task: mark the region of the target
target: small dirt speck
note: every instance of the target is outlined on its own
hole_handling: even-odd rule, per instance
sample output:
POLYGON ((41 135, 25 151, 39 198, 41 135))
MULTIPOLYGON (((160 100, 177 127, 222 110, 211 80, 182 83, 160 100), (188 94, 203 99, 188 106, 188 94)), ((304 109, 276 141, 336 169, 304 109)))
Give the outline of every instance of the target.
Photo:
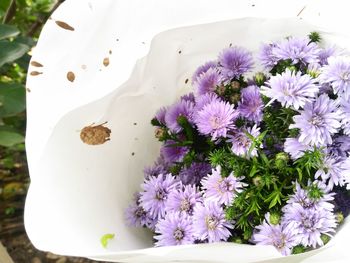
POLYGON ((56 20, 55 23, 60 27, 66 30, 73 31, 75 30, 73 27, 66 23, 65 22, 56 20))
POLYGON ((112 54, 112 50, 109 50, 109 54, 111 55, 112 54))
POLYGON ((26 88, 27 92, 31 93, 30 92, 32 91, 28 88, 26 88))
POLYGON ((188 77, 185 81, 185 83, 186 85, 189 81, 188 77))
POLYGON ((75 74, 71 71, 69 71, 66 76, 67 78, 70 82, 74 82, 75 78, 75 74))
POLYGON ((107 57, 103 59, 103 64, 106 68, 110 63, 110 61, 108 57, 107 57))
POLYGON ((133 156, 136 154, 133 152, 130 154, 133 156))
POLYGON ((107 127, 104 126, 107 122, 104 123, 99 125, 94 126, 93 124, 83 128, 80 133, 80 139, 85 143, 89 145, 99 145, 105 143, 105 142, 110 140, 110 138, 111 130, 107 127))
POLYGON ((180 50, 177 52, 180 54, 183 52, 180 50))
POLYGON ((40 63, 36 61, 31 61, 31 63, 30 64, 35 67, 42 67, 44 66, 40 63))
POLYGON ((81 68, 84 70, 88 69, 86 68, 88 67, 84 64, 80 66, 82 67, 81 68))
POLYGON ((43 72, 33 71, 29 73, 31 74, 29 75, 33 76, 37 76, 43 74, 43 72))
POLYGON ((138 124, 135 122, 132 124, 136 126, 138 124))

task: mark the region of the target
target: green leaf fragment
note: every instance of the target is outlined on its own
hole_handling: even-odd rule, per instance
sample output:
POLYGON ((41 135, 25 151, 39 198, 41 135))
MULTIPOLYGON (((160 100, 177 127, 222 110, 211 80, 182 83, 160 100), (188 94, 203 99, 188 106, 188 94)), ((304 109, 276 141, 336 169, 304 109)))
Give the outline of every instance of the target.
POLYGON ((102 248, 107 248, 108 244, 108 242, 112 239, 114 239, 115 235, 116 234, 106 234, 102 236, 100 240, 101 244, 104 247, 102 248))

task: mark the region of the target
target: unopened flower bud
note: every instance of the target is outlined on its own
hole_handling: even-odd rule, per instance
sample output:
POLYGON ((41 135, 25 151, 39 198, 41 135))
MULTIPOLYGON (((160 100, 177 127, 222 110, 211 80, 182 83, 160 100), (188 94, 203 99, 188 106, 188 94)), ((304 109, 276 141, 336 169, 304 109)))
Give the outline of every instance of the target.
POLYGON ((266 76, 263 73, 259 72, 254 76, 254 79, 255 83, 259 86, 263 85, 266 80, 266 76))
POLYGON ((240 100, 240 94, 235 94, 231 96, 230 97, 230 102, 233 104, 235 104, 239 102, 240 100))
POLYGON ((296 72, 297 70, 297 68, 293 65, 289 66, 286 68, 288 69, 292 72, 296 72))
POLYGON ((327 235, 323 234, 321 236, 321 240, 323 241, 324 245, 328 243, 330 240, 332 238, 327 235))
POLYGON ((288 154, 284 153, 285 152, 281 152, 277 154, 276 155, 275 160, 275 164, 277 168, 281 169, 286 167, 289 160, 289 158, 288 154))
POLYGON ((305 252, 306 250, 306 248, 305 247, 301 245, 296 245, 298 246, 293 247, 292 254, 300 254, 305 252))
POLYGON ((241 238, 237 237, 233 239, 233 241, 234 243, 243 244, 243 240, 241 238))
POLYGON ((155 137, 158 139, 160 139, 164 137, 165 133, 165 132, 164 128, 158 127, 155 129, 155 137))
POLYGON ((258 177, 253 178, 253 184, 256 186, 261 186, 262 184, 262 178, 260 176, 256 176, 258 177))
POLYGON ((216 90, 218 95, 220 96, 224 95, 226 91, 226 87, 223 85, 219 85, 221 86, 218 86, 216 90))
POLYGON ((272 212, 271 214, 270 212, 270 217, 269 219, 271 224, 274 225, 278 225, 280 222, 281 217, 280 214, 276 213, 277 212, 272 212))
POLYGON ((240 85, 241 86, 239 82, 237 81, 232 81, 231 86, 231 87, 233 90, 237 90, 240 89, 240 85))
POLYGON ((344 220, 344 216, 341 212, 337 212, 339 213, 336 213, 336 220, 338 224, 342 223, 344 220))

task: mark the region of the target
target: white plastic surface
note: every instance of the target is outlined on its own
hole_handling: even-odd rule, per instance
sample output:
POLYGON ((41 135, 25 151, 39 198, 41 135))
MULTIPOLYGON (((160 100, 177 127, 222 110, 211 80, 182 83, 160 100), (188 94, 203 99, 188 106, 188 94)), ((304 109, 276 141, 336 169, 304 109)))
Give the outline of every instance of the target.
MULTIPOLYGON (((311 253, 282 259, 273 247, 248 246, 229 243, 176 247, 152 248, 152 239, 147 231, 125 227, 124 210, 132 198, 132 193, 138 189, 143 177, 143 167, 152 163, 158 154, 159 145, 153 137, 153 130, 148 121, 160 106, 172 103, 180 95, 190 90, 190 81, 186 84, 196 66, 215 57, 220 50, 230 44, 242 45, 256 52, 261 43, 279 39, 287 35, 304 36, 311 31, 319 30, 326 41, 350 49, 350 33, 347 25, 350 19, 345 14, 346 6, 344 1, 331 1, 332 5, 320 5, 313 1, 288 1, 176 0, 128 0, 104 0, 86 1, 68 0, 48 19, 32 58, 44 65, 41 75, 28 77, 27 86, 31 92, 27 94, 28 105, 27 152, 32 183, 28 192, 25 214, 25 224, 29 237, 37 248, 61 254, 90 257, 103 260, 123 262, 164 262, 168 261, 207 262, 349 262, 350 258, 346 252, 345 241, 350 235, 350 226, 345 226, 328 247, 311 253), (79 137, 80 129, 93 123, 99 124, 105 122, 112 131, 111 141, 99 146, 90 146, 82 143, 79 137), (151 39, 155 34, 167 29, 187 25, 212 22, 246 16, 266 16, 266 19, 239 19, 175 29, 158 34, 151 43, 151 39), (107 233, 114 233, 116 238, 110 241, 107 249, 101 248, 100 237, 107 233), (63 21, 74 27, 74 31, 65 30, 55 24, 55 20, 63 21), (73 71, 76 77, 74 82, 69 82, 66 77, 67 71, 73 71), (102 62, 107 56, 111 63, 106 67, 102 62), (294 19, 270 19, 286 16, 294 19)), ((38 70, 32 67, 28 71, 38 70)))

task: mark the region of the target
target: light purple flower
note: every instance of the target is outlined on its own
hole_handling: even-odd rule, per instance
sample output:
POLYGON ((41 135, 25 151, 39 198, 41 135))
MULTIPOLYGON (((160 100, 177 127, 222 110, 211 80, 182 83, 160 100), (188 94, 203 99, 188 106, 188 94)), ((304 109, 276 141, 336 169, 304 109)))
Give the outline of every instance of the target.
POLYGON ((218 101, 215 100, 210 103, 205 105, 202 110, 198 112, 195 116, 195 124, 197 125, 199 133, 206 135, 212 135, 212 140, 216 140, 219 137, 226 137, 228 131, 234 128, 234 120, 238 117, 238 112, 234 109, 233 105, 229 104, 228 102, 218 101))
POLYGON ((320 177, 324 183, 326 183, 329 190, 332 190, 334 186, 344 186, 345 182, 345 178, 343 176, 343 158, 337 156, 331 155, 327 155, 323 158, 322 163, 317 171, 316 170, 315 177, 316 179, 320 177))
POLYGON ((195 97, 193 92, 189 92, 191 93, 186 94, 182 96, 181 96, 180 100, 189 101, 193 103, 195 102, 195 97))
POLYGON ((136 227, 142 227, 147 226, 147 227, 152 229, 155 225, 154 221, 142 207, 134 203, 133 203, 125 210, 125 214, 127 225, 127 226, 136 227))
POLYGON ((194 209, 193 219, 194 223, 193 225, 196 238, 203 241, 208 240, 209 243, 213 242, 226 241, 231 235, 229 229, 233 229, 233 225, 225 219, 225 213, 222 207, 215 203, 211 202, 204 202, 204 204, 197 205, 194 209))
POLYGON ((208 201, 213 202, 220 205, 228 205, 232 203, 237 194, 243 191, 243 188, 247 185, 241 181, 245 178, 243 177, 234 177, 233 172, 228 176, 224 178, 221 174, 221 167, 219 166, 212 170, 212 174, 209 174, 201 180, 202 188, 204 191, 204 198, 208 201))
POLYGON ((282 255, 286 256, 291 254, 291 251, 294 246, 298 245, 297 240, 296 242, 296 237, 290 227, 286 227, 279 224, 275 225, 270 223, 270 215, 268 212, 265 216, 265 219, 262 224, 256 227, 256 231, 252 237, 252 242, 258 245, 273 245, 282 255))
POLYGON ((255 138, 259 136, 260 134, 260 129, 256 124, 251 128, 249 127, 244 129, 240 129, 233 132, 233 134, 228 135, 228 140, 226 141, 232 144, 231 151, 238 156, 247 157, 257 156, 257 150, 255 147, 248 156, 248 153, 250 148, 252 144, 252 140, 248 137, 246 133, 247 133, 254 137, 255 138))
POLYGON ((157 112, 155 117, 158 121, 160 123, 165 125, 165 117, 167 109, 166 107, 161 107, 157 112))
POLYGON ((190 215, 192 215, 193 211, 194 208, 197 203, 202 201, 201 194, 198 190, 197 190, 195 185, 186 185, 179 189, 175 190, 172 191, 169 195, 168 200, 166 206, 168 211, 180 212, 184 212, 190 215))
POLYGON ((197 95, 202 95, 208 93, 215 92, 217 85, 218 87, 221 83, 221 76, 218 71, 217 69, 210 68, 205 72, 199 75, 193 85, 194 85, 196 92, 197 95))
POLYGON ((344 96, 345 99, 349 101, 350 99, 350 57, 338 56, 340 57, 330 57, 328 60, 328 65, 324 66, 321 74, 319 77, 321 81, 332 84, 333 89, 335 94, 341 97, 344 96))
POLYGON ((271 99, 270 103, 276 100, 281 103, 283 107, 292 107, 296 110, 305 105, 305 103, 312 102, 317 94, 319 90, 318 86, 315 84, 316 80, 311 78, 308 74, 302 75, 300 71, 296 73, 287 69, 284 73, 272 76, 268 82, 266 82, 267 86, 262 86, 261 93, 271 99))
POLYGON ((193 121, 192 120, 193 111, 194 107, 194 103, 190 101, 184 100, 180 100, 171 106, 167 109, 165 117, 165 121, 167 126, 170 130, 171 131, 175 133, 180 133, 178 132, 182 131, 182 127, 178 124, 178 118, 181 116, 186 117, 189 122, 193 121))
POLYGON ((332 145, 326 149, 328 150, 330 154, 333 154, 342 157, 346 157, 350 155, 350 137, 348 136, 336 136, 333 141, 332 145))
POLYGON ((283 211, 285 212, 283 220, 284 224, 292 229, 299 243, 306 247, 312 246, 314 249, 318 245, 323 247, 324 244, 321 238, 322 234, 330 236, 334 233, 337 225, 335 216, 332 212, 325 209, 304 209, 301 205, 296 203, 297 204, 290 205, 283 211))
POLYGON ((216 61, 210 61, 208 62, 207 62, 201 66, 197 68, 197 69, 193 75, 192 78, 192 83, 194 84, 200 75, 206 72, 210 69, 215 69, 218 65, 216 61))
POLYGON ((258 87, 254 85, 242 89, 241 92, 241 101, 238 106, 239 113, 241 117, 253 122, 259 123, 262 119, 263 115, 263 109, 264 105, 258 87))
POLYGON ((141 186, 143 191, 140 194, 140 204, 145 211, 149 213, 149 214, 153 219, 160 218, 164 217, 166 210, 166 202, 168 198, 169 193, 178 187, 179 187, 180 183, 170 174, 163 175, 161 174, 157 176, 152 176, 145 180, 141 186))
POLYGON ((173 146, 176 145, 176 142, 172 140, 167 140, 165 144, 163 145, 161 149, 161 153, 164 157, 165 160, 170 163, 179 162, 181 162, 185 156, 189 151, 189 149, 188 147, 180 146, 173 146))
POLYGON ((250 52, 245 49, 241 47, 231 47, 225 49, 220 53, 218 58, 221 72, 224 82, 228 82, 235 78, 238 78, 245 73, 249 71, 253 68, 253 58, 250 52))
POLYGON ((342 163, 342 167, 341 165, 342 171, 342 176, 345 182, 347 190, 350 190, 350 157, 347 157, 342 163))
POLYGON ((216 93, 206 93, 206 94, 199 96, 196 97, 195 102, 195 114, 203 109, 204 106, 211 103, 215 101, 221 101, 216 93))
POLYGON ((260 51, 259 56, 259 57, 261 64, 266 68, 264 69, 270 70, 278 63, 279 59, 279 58, 275 56, 273 51, 276 46, 275 42, 270 44, 263 44, 260 51))
POLYGON ((336 105, 335 101, 331 100, 326 94, 322 94, 317 98, 315 102, 305 104, 304 110, 300 111, 300 115, 297 115, 292 118, 295 123, 290 125, 290 128, 296 128, 300 129, 300 134, 299 141, 305 144, 318 147, 333 143, 331 136, 337 132, 341 125, 340 122, 340 115, 336 105))
POLYGON ((319 61, 320 65, 327 65, 328 63, 328 58, 336 55, 337 54, 337 50, 335 46, 331 46, 323 49, 322 48, 319 54, 319 61))
POLYGON ((288 153, 289 153, 293 160, 295 160, 303 156, 305 152, 306 151, 314 149, 311 146, 301 143, 298 138, 286 138, 286 140, 284 144, 284 151, 288 153))
POLYGON ((164 166, 155 164, 153 166, 149 166, 144 168, 143 173, 144 171, 145 178, 148 178, 150 176, 156 176, 160 174, 165 174, 166 172, 166 170, 164 166))
POLYGON ((201 179, 209 173, 211 172, 211 165, 207 163, 201 162, 193 162, 188 168, 184 168, 180 171, 179 176, 179 178, 184 185, 196 185, 200 183, 201 179))
POLYGON ((276 46, 273 50, 273 54, 278 58, 283 60, 290 59, 292 60, 293 64, 301 63, 305 64, 306 63, 318 63, 320 50, 317 45, 306 38, 295 38, 291 37, 281 42, 276 44, 276 46))
MULTIPOLYGON (((346 135, 350 135, 350 101, 348 101, 342 100, 341 107, 342 117, 341 122, 344 134, 346 135)), ((350 86, 349 87, 350 89, 350 86)))
POLYGON ((156 227, 155 231, 157 235, 153 237, 158 241, 154 244, 157 246, 165 246, 178 245, 193 244, 195 239, 194 240, 193 229, 192 218, 187 215, 188 214, 177 212, 172 213, 168 213, 164 219, 160 219, 156 227))

